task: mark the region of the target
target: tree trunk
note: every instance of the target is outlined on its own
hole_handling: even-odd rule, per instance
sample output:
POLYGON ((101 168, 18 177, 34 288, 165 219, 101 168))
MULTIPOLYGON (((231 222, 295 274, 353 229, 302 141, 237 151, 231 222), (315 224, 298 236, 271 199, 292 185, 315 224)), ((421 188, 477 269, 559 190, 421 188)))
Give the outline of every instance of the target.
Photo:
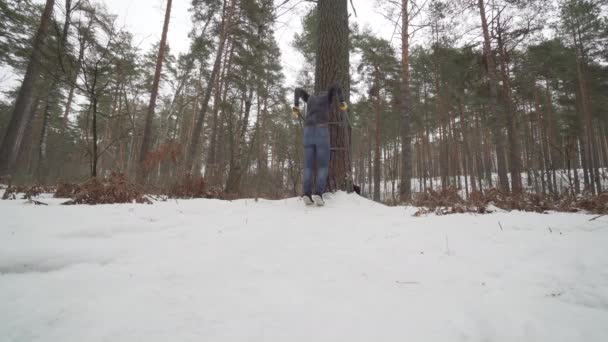
POLYGON ((367 128, 368 144, 367 155, 368 169, 367 167, 368 173, 367 171, 368 177, 368 194, 373 197, 373 191, 372 187, 373 181, 372 176, 373 178, 372 157, 372 149, 373 151, 372 136, 370 126, 368 123, 367 128))
POLYGON ((168 0, 165 15, 162 35, 159 48, 159 52, 157 57, 155 73, 153 81, 151 96, 146 116, 145 125, 139 157, 139 161, 136 176, 137 181, 141 184, 145 183, 147 154, 151 147, 152 143, 152 125, 157 97, 163 62, 167 36, 170 19, 172 0, 168 0))
MULTIPOLYGON (((97 143, 97 108, 98 102, 97 95, 93 93, 93 101, 92 106, 93 116, 92 121, 93 145, 93 149, 91 159, 91 177, 97 177, 98 148, 97 143)), ((97 77, 97 75, 94 76, 97 77)))
MULTIPOLYGON (((342 87, 345 100, 348 101, 350 92, 349 71, 349 42, 348 9, 347 0, 318 0, 317 5, 318 21, 318 43, 316 55, 315 88, 315 93, 328 89, 332 84, 337 83, 342 87)), ((327 186, 329 190, 341 190, 352 191, 351 140, 351 127, 346 112, 339 112, 336 99, 331 105, 329 118, 330 124, 330 141, 331 151, 327 186)))
POLYGON ((69 121, 68 116, 70 112, 74 96, 77 81, 80 70, 84 56, 84 51, 85 47, 84 44, 80 44, 79 50, 79 54, 78 59, 76 65, 76 69, 72 71, 73 73, 69 82, 70 89, 68 95, 65 107, 63 117, 63 122, 64 128, 67 128, 68 122, 69 121))
POLYGON ((557 163, 558 157, 556 153, 557 145, 556 147, 555 136, 553 126, 553 111, 551 91, 549 85, 549 80, 545 80, 546 82, 545 92, 547 104, 547 111, 546 109, 547 116, 548 146, 547 148, 549 160, 549 165, 553 187, 554 191, 555 191, 554 196, 557 200, 558 193, 556 177, 556 173, 557 163))
MULTIPOLYGON (((236 147, 231 157, 230 168, 226 188, 226 193, 238 193, 240 190, 240 184, 242 176, 242 150, 246 144, 246 135, 254 91, 252 88, 245 102, 245 106, 243 118, 241 122, 241 127, 237 130, 236 147)), ((255 84, 255 81, 250 82, 255 84)))
POLYGON ((19 91, 12 115, 0 148, 0 175, 12 173, 14 168, 23 139, 25 130, 32 116, 32 109, 34 97, 36 81, 40 74, 42 69, 41 63, 43 57, 42 47, 52 21, 52 14, 55 0, 47 0, 41 19, 40 25, 35 36, 32 47, 32 52, 21 87, 19 91))
MULTIPOLYGON (((47 156, 48 130, 49 121, 50 117, 51 103, 51 95, 49 95, 43 112, 43 120, 41 130, 39 143, 38 148, 38 164, 36 173, 36 177, 38 182, 44 184, 46 179, 45 175, 47 171, 47 162, 46 164, 47 156)), ((53 82, 49 91, 49 93, 54 92, 53 88, 57 85, 53 82)), ((57 95, 55 92, 55 96, 57 95)))
POLYGON ((439 79, 439 62, 436 60, 435 71, 436 76, 435 81, 437 96, 437 115, 439 119, 438 130, 439 139, 438 144, 438 152, 439 162, 438 164, 442 190, 446 190, 449 182, 448 158, 446 136, 447 138, 443 99, 441 91, 441 83, 439 79))
POLYGON ((580 40, 575 31, 572 34, 574 40, 576 61, 576 67, 580 92, 581 96, 585 131, 585 141, 589 174, 590 187, 593 194, 600 193, 601 189, 597 162, 594 151, 595 136, 592 122, 590 98, 588 93, 586 77, 584 67, 584 49, 580 40))
POLYGON ((547 165, 548 161, 545 140, 545 136, 543 128, 543 114, 541 109, 539 96, 537 87, 533 83, 534 91, 533 89, 534 94, 536 114, 536 134, 538 142, 538 148, 539 152, 538 155, 538 159, 539 163, 536 170, 540 170, 542 190, 542 193, 545 194, 547 185, 552 193, 552 188, 550 179, 548 185, 545 181, 545 174, 547 170, 547 165))
POLYGON ((402 111, 401 116, 401 167, 400 201, 409 201, 411 197, 412 159, 411 152, 411 143, 410 128, 411 124, 410 113, 409 67, 409 23, 408 0, 402 0, 402 73, 401 96, 402 111))
POLYGON ((381 179, 380 158, 380 121, 381 99, 381 95, 378 79, 376 82, 376 88, 377 92, 376 96, 375 117, 375 135, 374 168, 374 185, 373 200, 379 202, 380 202, 380 183, 381 179))
POLYGON ((469 188, 467 178, 467 174, 470 178, 471 190, 476 191, 476 186, 474 178, 473 163, 472 153, 471 152, 469 146, 467 123, 464 119, 464 107, 461 99, 459 102, 460 122, 462 139, 463 151, 463 157, 462 159, 464 172, 465 182, 465 188, 467 196, 468 198, 469 194, 469 188))
POLYGON ((511 88, 509 76, 508 53, 506 48, 503 43, 502 36, 502 31, 498 28, 498 49, 500 56, 500 67, 502 80, 504 109, 503 112, 507 128, 508 146, 508 157, 510 169, 512 186, 513 192, 521 192, 522 190, 520 149, 519 142, 516 135, 516 130, 515 113, 513 110, 511 95, 511 88))
POLYGON ((579 168, 579 164, 578 160, 579 156, 578 149, 576 149, 574 155, 575 160, 574 161, 573 166, 574 164, 574 171, 573 169, 574 179, 575 191, 576 195, 581 193, 580 183, 579 168))

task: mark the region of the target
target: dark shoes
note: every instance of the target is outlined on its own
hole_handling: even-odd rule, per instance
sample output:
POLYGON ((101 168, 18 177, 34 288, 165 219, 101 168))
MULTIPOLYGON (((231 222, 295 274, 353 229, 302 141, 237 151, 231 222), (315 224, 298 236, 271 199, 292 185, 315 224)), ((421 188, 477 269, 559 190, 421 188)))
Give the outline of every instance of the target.
POLYGON ((313 194, 312 199, 317 206, 324 206, 325 204, 324 200, 321 194, 317 194, 319 195, 314 195, 313 194))
POLYGON ((301 197, 306 205, 310 205, 314 204, 314 202, 310 194, 306 194, 301 197))
POLYGON ((324 206, 325 202, 321 194, 316 194, 311 196, 310 194, 306 194, 301 197, 306 205, 311 205, 315 204, 318 206, 324 206))

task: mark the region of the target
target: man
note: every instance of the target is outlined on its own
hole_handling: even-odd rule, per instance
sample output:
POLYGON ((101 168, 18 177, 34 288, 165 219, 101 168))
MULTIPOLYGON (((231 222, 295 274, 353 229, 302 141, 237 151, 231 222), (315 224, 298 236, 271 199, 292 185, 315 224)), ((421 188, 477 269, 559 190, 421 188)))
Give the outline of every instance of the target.
POLYGON ((335 96, 340 102, 340 111, 346 111, 347 105, 342 94, 342 90, 339 85, 335 84, 330 87, 327 91, 322 91, 316 95, 310 95, 301 88, 295 88, 293 115, 301 117, 299 106, 299 100, 302 99, 307 103, 307 113, 304 119, 305 123, 304 132, 304 168, 303 197, 304 202, 308 205, 316 204, 320 206, 325 204, 322 195, 325 189, 328 173, 330 154, 329 110, 335 96), (312 183, 313 168, 315 159, 317 163, 316 178, 316 186, 313 194, 312 183))

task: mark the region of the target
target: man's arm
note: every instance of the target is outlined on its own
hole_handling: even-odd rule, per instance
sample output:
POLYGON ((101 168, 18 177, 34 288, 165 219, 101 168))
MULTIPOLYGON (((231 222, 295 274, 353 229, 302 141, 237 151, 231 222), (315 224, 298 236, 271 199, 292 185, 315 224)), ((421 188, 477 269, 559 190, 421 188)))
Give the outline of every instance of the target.
POLYGON ((332 102, 333 98, 333 97, 337 96, 339 101, 340 102, 344 102, 344 99, 342 89, 338 83, 334 83, 330 88, 328 94, 329 92, 329 99, 330 103, 332 102))
POLYGON ((346 103, 343 94, 342 89, 337 83, 333 85, 332 85, 329 90, 329 103, 332 103, 334 95, 335 96, 337 96, 340 103, 339 107, 341 111, 345 111, 348 107, 346 103))
POLYGON ((294 103, 295 107, 299 107, 299 99, 301 98, 306 102, 307 102, 309 98, 309 94, 304 90, 301 88, 296 88, 294 94, 294 103))

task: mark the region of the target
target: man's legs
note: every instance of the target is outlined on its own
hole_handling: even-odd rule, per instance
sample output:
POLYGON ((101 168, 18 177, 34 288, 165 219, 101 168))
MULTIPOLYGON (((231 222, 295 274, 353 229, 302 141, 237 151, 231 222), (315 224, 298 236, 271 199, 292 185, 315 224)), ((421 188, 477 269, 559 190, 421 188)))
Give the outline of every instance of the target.
POLYGON ((310 196, 312 193, 312 179, 314 163, 315 153, 315 147, 313 139, 313 128, 305 127, 304 130, 304 156, 303 189, 303 194, 310 196))
POLYGON ((330 144, 329 129, 325 127, 317 128, 316 141, 316 146, 317 174, 317 182, 316 187, 315 194, 320 195, 324 192, 328 175, 328 171, 330 156, 330 144))

